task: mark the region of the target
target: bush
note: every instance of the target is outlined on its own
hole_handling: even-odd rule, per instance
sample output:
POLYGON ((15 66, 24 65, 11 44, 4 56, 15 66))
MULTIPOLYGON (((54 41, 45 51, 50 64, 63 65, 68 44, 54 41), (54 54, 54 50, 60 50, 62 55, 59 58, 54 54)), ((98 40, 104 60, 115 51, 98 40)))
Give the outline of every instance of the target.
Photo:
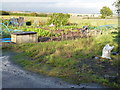
POLYGON ((2 38, 10 38, 11 36, 10 32, 8 32, 2 31, 2 38))
POLYGON ((49 21, 48 19, 48 24, 49 24, 53 23, 55 26, 57 28, 64 25, 68 23, 68 18, 69 20, 70 16, 69 14, 57 13, 53 13, 50 17, 49 21))

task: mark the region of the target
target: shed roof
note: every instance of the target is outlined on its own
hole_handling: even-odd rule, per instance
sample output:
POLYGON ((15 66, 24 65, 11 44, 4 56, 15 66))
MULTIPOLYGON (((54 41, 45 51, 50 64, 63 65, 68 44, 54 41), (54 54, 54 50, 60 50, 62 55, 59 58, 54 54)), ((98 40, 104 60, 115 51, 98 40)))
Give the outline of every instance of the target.
POLYGON ((24 35, 33 34, 37 34, 37 32, 29 31, 25 32, 14 32, 11 34, 18 35, 24 35))

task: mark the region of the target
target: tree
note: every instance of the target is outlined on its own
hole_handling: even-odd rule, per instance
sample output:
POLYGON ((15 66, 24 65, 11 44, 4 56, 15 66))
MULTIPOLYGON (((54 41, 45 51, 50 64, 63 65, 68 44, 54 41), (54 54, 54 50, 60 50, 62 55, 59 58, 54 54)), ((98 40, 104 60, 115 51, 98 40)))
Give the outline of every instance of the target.
POLYGON ((51 23, 55 25, 56 28, 64 25, 67 24, 68 20, 70 17, 70 15, 68 14, 58 13, 54 13, 50 16, 50 20, 49 18, 48 23, 51 24, 51 23))
POLYGON ((120 0, 116 0, 113 4, 117 9, 117 13, 120 14, 120 0))
POLYGON ((112 10, 108 7, 104 6, 100 11, 101 15, 102 14, 101 18, 106 18, 108 16, 112 16, 113 14, 112 10))
MULTIPOLYGON (((120 51, 120 26, 119 25, 120 25, 119 21, 120 15, 119 17, 120 13, 120 0, 116 0, 113 4, 117 9, 118 16, 118 37, 117 35, 118 41, 117 39, 118 45, 118 51, 120 51)), ((119 76, 120 78, 120 73, 118 74, 119 76)))

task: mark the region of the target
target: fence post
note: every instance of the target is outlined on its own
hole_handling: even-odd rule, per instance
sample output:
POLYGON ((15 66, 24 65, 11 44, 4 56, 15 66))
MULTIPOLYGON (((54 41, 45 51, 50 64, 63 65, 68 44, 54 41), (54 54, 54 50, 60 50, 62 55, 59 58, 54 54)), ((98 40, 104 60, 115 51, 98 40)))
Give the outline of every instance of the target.
POLYGON ((60 30, 62 31, 62 40, 64 39, 64 35, 63 37, 64 33, 64 30, 60 30))
POLYGON ((79 33, 80 33, 78 29, 77 34, 78 39, 79 37, 79 33))
POLYGON ((53 38, 52 39, 52 35, 53 31, 51 29, 51 36, 50 34, 51 38, 51 42, 53 38))
POLYGON ((68 32, 66 32, 65 34, 65 38, 67 41, 67 36, 68 32))

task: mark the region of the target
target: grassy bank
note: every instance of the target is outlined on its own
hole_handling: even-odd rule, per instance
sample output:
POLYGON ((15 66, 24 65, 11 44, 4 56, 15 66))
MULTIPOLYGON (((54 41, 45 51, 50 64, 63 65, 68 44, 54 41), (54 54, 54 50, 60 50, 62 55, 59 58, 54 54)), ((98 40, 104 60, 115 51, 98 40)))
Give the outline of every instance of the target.
POLYGON ((117 34, 116 33, 112 33, 107 35, 105 34, 98 36, 90 38, 84 38, 73 40, 64 41, 54 42, 36 43, 20 44, 10 45, 6 47, 3 46, 3 49, 6 48, 14 50, 19 53, 13 59, 15 62, 19 64, 24 68, 30 71, 38 73, 42 73, 51 76, 59 77, 65 80, 66 81, 77 84, 90 82, 94 82, 98 83, 111 87, 119 87, 120 89, 120 85, 117 83, 120 83, 120 82, 119 78, 118 80, 114 82, 109 81, 109 79, 104 78, 104 75, 116 76, 118 75, 118 71, 117 70, 119 64, 120 66, 120 60, 118 60, 118 57, 120 56, 116 56, 112 55, 112 60, 102 59, 95 59, 91 57, 97 56, 100 57, 102 52, 102 48, 107 44, 113 45, 116 47, 112 50, 115 51, 117 51, 118 44, 117 42, 119 38, 117 38, 117 34))

